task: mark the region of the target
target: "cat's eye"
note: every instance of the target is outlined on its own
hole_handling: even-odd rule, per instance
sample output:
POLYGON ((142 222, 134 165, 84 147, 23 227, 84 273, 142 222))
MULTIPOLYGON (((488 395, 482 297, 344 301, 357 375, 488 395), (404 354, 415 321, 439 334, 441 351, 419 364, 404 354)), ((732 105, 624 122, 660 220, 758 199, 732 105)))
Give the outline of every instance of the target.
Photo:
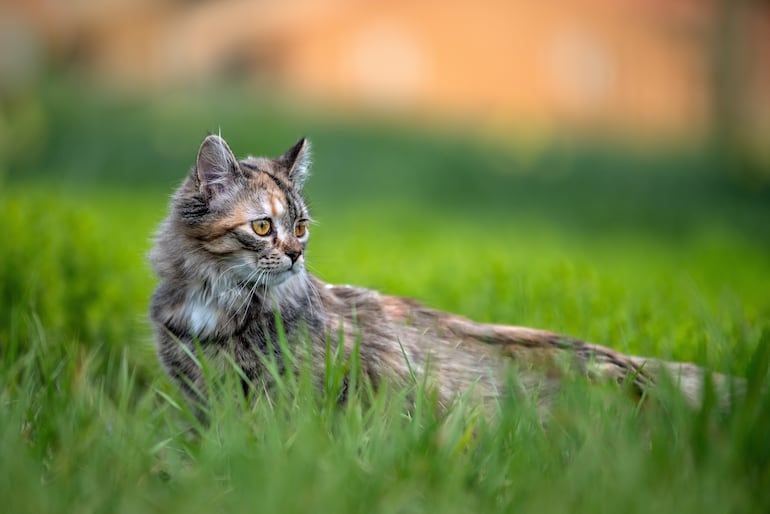
POLYGON ((272 225, 270 219, 260 219, 252 222, 252 228, 257 235, 261 236, 265 236, 269 235, 272 229, 272 225))
POLYGON ((300 221, 295 224, 294 231, 296 237, 301 237, 305 235, 307 231, 307 223, 304 221, 300 221))

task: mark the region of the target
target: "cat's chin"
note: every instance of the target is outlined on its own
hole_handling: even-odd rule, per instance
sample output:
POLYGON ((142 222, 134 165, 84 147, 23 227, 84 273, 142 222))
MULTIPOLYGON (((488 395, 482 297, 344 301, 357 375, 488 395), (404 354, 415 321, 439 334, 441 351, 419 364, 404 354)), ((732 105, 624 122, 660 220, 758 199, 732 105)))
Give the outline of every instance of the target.
POLYGON ((270 278, 266 281, 265 285, 268 287, 274 287, 279 286, 285 284, 291 280, 291 279, 301 274, 302 268, 296 266, 289 269, 275 274, 270 276, 270 278))
POLYGON ((248 289, 256 287, 272 287, 282 285, 294 277, 301 275, 305 267, 296 265, 280 271, 274 271, 264 274, 251 270, 247 271, 245 277, 237 277, 236 282, 240 287, 248 289), (259 280, 254 280, 256 274, 259 280))

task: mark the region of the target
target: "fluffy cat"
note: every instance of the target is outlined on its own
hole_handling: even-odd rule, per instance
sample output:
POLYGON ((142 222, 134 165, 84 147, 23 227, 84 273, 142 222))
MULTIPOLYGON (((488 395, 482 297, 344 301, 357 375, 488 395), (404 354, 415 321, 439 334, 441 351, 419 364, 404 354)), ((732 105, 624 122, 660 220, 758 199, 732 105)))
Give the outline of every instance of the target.
MULTIPOLYGON (((508 373, 515 368, 520 388, 545 409, 558 390, 565 373, 583 374, 592 380, 623 382, 638 398, 665 372, 676 383, 689 403, 699 404, 705 371, 693 364, 664 362, 620 354, 610 349, 550 332, 521 327, 477 323, 459 316, 427 308, 414 300, 386 295, 363 288, 326 284, 307 272, 304 264, 310 217, 302 192, 310 162, 310 145, 304 138, 277 159, 249 157, 238 161, 222 138, 212 134, 202 142, 195 165, 173 197, 169 215, 160 226, 150 258, 160 280, 152 299, 150 313, 162 365, 192 401, 206 401, 204 378, 195 360, 196 344, 213 363, 227 353, 253 385, 266 386, 268 379, 260 355, 274 355, 280 360, 278 316, 289 345, 309 339, 314 377, 323 382, 325 349, 342 344, 345 355, 351 355, 358 340, 362 371, 375 387, 385 381, 398 387, 428 377, 443 407, 467 392, 487 406, 504 393, 512 394, 508 373)), ((712 372, 712 381, 726 390, 727 377, 712 372)))

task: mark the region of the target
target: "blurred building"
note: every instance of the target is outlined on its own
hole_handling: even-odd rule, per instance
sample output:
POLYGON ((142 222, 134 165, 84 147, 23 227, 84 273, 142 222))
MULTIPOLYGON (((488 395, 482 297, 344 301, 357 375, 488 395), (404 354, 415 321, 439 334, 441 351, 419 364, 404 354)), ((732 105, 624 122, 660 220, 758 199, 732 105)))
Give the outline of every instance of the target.
POLYGON ((718 123, 755 135, 770 133, 770 3, 756 0, 562 0, 558 2, 479 0, 471 3, 434 0, 116 0, 53 2, 45 0, 28 0, 22 3, 0 4, 0 18, 5 19, 4 66, 25 69, 19 55, 78 66, 95 77, 128 87, 154 87, 201 80, 243 78, 269 84, 285 92, 345 107, 366 107, 471 119, 495 125, 516 125, 547 132, 554 130, 617 130, 630 133, 682 136, 698 135, 718 123))

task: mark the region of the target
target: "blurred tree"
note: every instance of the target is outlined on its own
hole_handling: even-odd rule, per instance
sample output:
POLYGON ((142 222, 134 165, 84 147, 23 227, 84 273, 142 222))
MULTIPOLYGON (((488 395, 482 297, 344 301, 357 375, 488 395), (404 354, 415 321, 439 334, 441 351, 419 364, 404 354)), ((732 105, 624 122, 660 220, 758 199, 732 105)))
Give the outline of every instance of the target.
POLYGON ((712 35, 710 39, 711 51, 712 89, 711 100, 713 135, 713 144, 724 168, 742 182, 753 182, 770 179, 770 174, 763 172, 763 165, 759 149, 752 148, 752 143, 747 132, 747 106, 744 100, 748 79, 751 72, 747 58, 747 33, 749 17, 755 14, 762 15, 768 11, 770 0, 715 0, 712 35))

